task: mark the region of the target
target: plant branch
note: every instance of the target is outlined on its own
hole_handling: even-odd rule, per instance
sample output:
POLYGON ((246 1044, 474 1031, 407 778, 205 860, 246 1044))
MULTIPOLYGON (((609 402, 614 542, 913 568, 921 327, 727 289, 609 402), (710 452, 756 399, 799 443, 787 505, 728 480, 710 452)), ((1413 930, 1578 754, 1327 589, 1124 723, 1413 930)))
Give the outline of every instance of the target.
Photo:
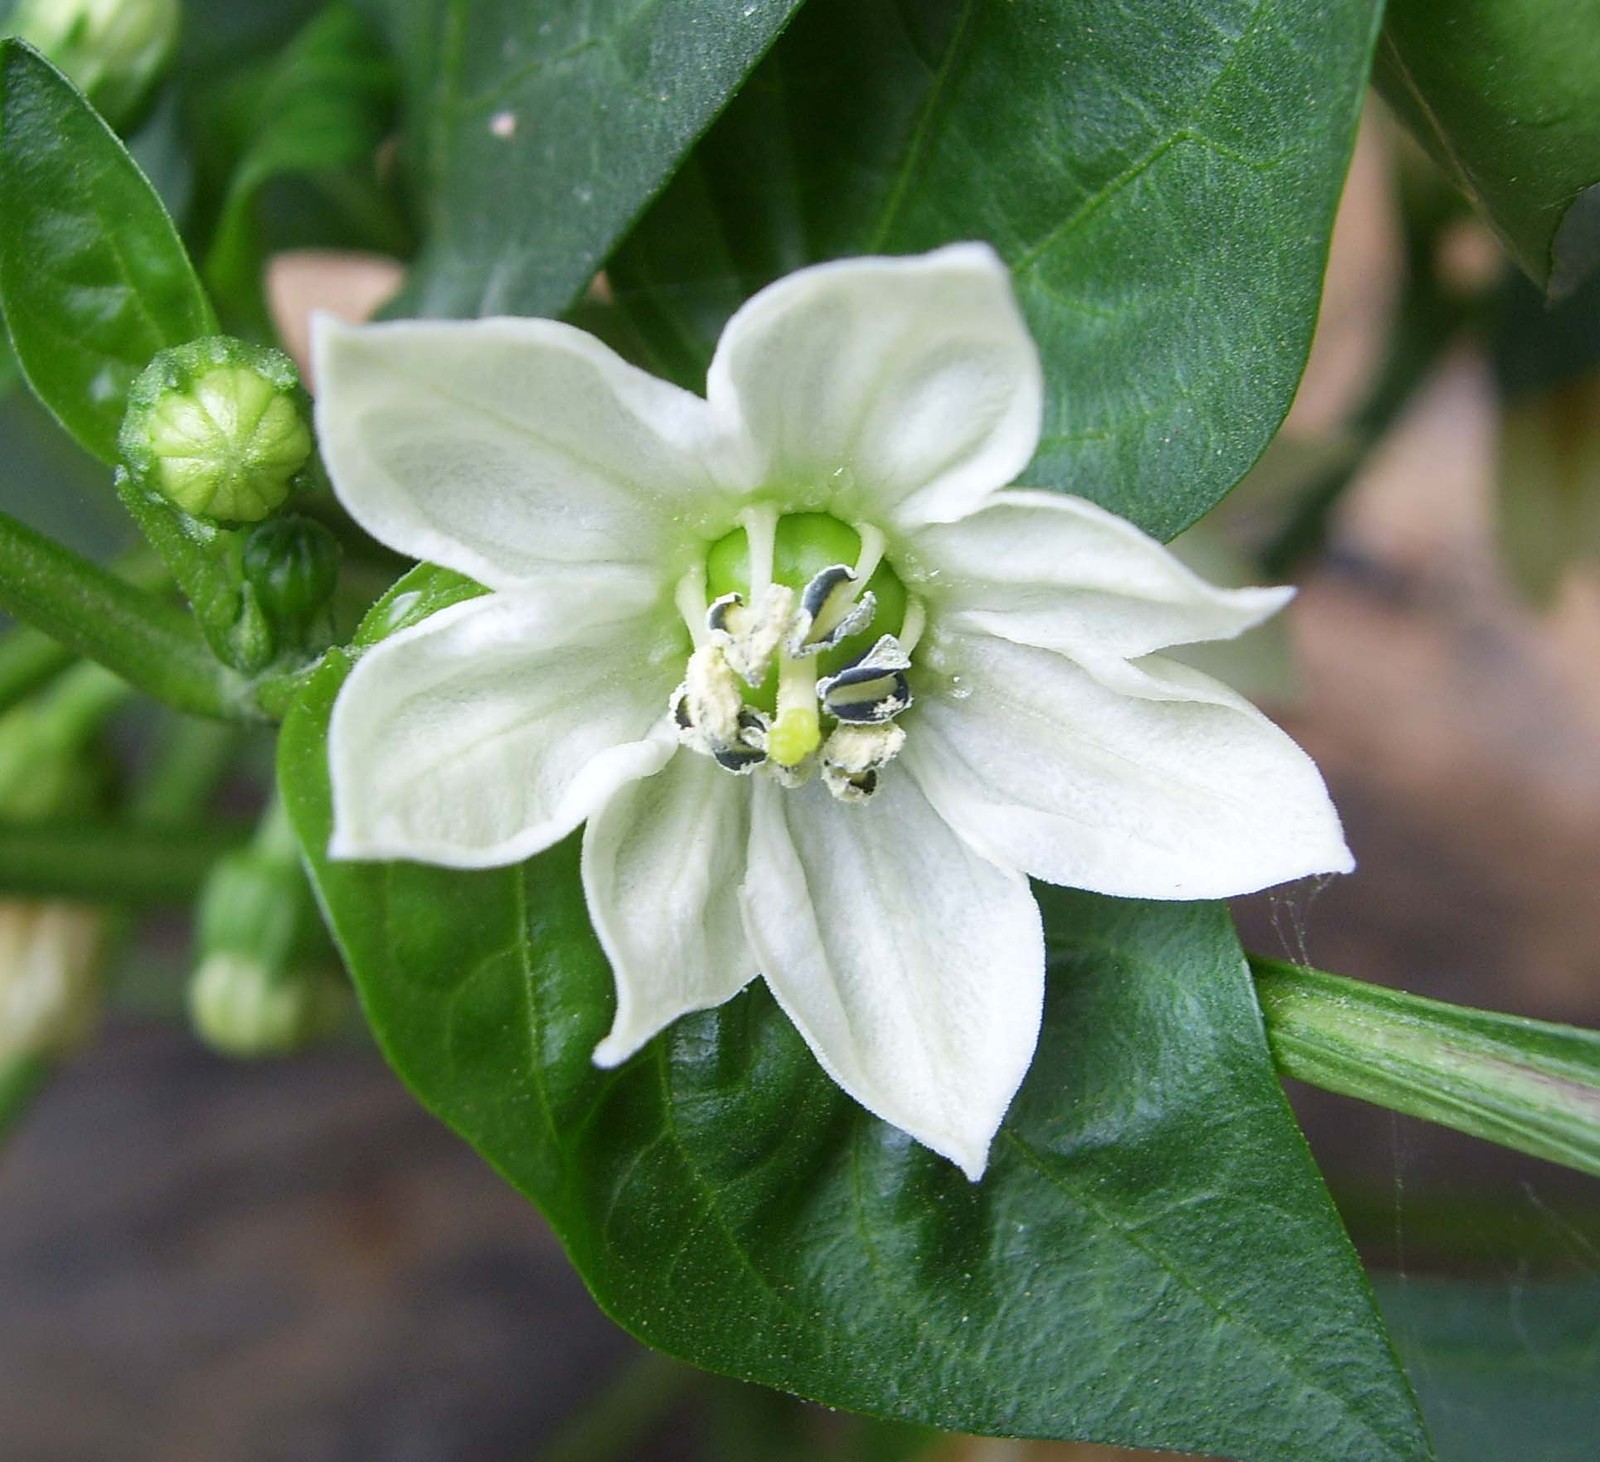
POLYGON ((97 661, 135 687, 180 710, 223 719, 250 719, 256 715, 247 680, 215 660, 187 615, 149 593, 127 583, 10 517, 0 512, 0 609, 31 625, 77 653, 97 661))
POLYGON ((1323 1089, 1355 1097, 1600 1177, 1600 1032, 1457 1006, 1277 961, 1251 957, 1271 1051, 1280 1072, 1323 1089))
POLYGON ((249 840, 249 827, 208 826, 179 829, 116 820, 76 821, 0 823, 0 896, 43 896, 135 905, 183 902, 195 897, 216 859, 249 840))

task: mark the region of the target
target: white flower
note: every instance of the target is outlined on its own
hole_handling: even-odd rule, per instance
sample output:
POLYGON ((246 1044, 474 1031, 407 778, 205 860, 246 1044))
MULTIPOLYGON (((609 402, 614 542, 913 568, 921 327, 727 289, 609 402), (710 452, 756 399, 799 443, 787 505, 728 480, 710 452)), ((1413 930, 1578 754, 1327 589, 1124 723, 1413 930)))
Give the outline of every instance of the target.
POLYGON ((1041 427, 1041 368, 999 260, 986 247, 964 244, 917 258, 855 260, 800 271, 751 298, 725 328, 702 399, 641 373, 584 333, 543 319, 318 327, 320 439, 338 495, 363 527, 392 548, 466 573, 494 590, 388 639, 358 661, 335 707, 330 733, 336 855, 479 867, 525 860, 586 822, 582 868, 590 915, 615 972, 619 1008, 596 1061, 618 1064, 680 1015, 723 1003, 760 972, 827 1072, 862 1105, 977 1176, 1036 1044, 1045 975, 1041 923, 1026 877, 1117 895, 1199 900, 1352 865, 1324 787, 1312 763, 1279 729, 1219 683, 1156 655, 1164 647, 1233 636, 1280 608, 1288 590, 1215 590, 1126 522, 1074 497, 1004 487, 1031 460, 1041 427))

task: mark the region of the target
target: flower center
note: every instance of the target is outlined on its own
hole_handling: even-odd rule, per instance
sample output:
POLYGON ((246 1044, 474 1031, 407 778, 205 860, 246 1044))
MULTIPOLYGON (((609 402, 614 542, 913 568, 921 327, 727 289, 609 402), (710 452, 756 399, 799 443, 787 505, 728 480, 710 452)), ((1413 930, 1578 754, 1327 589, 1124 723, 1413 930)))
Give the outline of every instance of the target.
POLYGON ((779 514, 759 505, 743 513, 740 526, 709 546, 706 558, 679 585, 678 603, 696 646, 671 704, 682 742, 734 773, 763 771, 787 786, 800 786, 819 770, 829 790, 843 801, 862 802, 875 791, 881 770, 899 753, 906 736, 895 718, 911 704, 910 657, 923 624, 923 609, 883 557, 883 535, 867 524, 850 525, 823 513, 779 514))

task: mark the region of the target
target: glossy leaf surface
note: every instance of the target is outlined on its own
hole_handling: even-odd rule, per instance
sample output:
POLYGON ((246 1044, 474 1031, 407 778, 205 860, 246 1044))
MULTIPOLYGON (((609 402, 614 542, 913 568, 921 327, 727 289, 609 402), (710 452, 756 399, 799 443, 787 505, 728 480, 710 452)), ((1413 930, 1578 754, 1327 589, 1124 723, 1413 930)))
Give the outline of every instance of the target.
POLYGON ((603 1307, 643 1339, 679 1357, 839 1406, 953 1429, 1106 1440, 1287 1462, 1369 1462, 1431 1455, 1361 1275, 1277 1085, 1239 947, 1220 905, 1146 904, 1047 891, 1052 991, 1041 1049, 979 1185, 843 1097, 759 984, 717 1011, 683 1019, 623 1068, 599 1071, 590 1055, 612 1019, 612 983, 582 903, 575 839, 521 867, 466 874, 408 864, 330 863, 325 725, 345 663, 335 656, 284 725, 279 777, 324 905, 388 1057, 417 1094, 547 1213, 603 1307))
POLYGON ((721 320, 751 288, 809 261, 852 254, 913 252, 962 238, 991 241, 1012 266, 1020 298, 1044 357, 1048 385, 1044 442, 1025 480, 1091 497, 1165 538, 1191 523, 1244 475, 1283 417, 1307 355, 1331 225, 1365 85, 1378 7, 1372 0, 1160 0, 1113 7, 1090 0, 812 0, 616 261, 615 280, 681 378, 701 369, 721 320))
POLYGON ((0 299, 18 361, 36 395, 86 449, 112 463, 128 385, 158 351, 215 330, 210 306, 165 208, 120 141, 65 78, 32 49, 16 41, 0 41, 0 299))
POLYGON ((513 0, 373 0, 402 62, 407 151, 414 177, 425 244, 405 294, 392 313, 406 315, 559 314, 581 293, 613 245, 781 29, 799 0, 678 0, 668 5, 626 0, 555 6, 513 0))
POLYGON ((1479 206, 1525 271, 1554 297, 1569 294, 1600 267, 1600 10, 1589 0, 1554 5, 1541 0, 1393 0, 1388 9, 1376 74, 1384 95, 1429 150, 1479 206))

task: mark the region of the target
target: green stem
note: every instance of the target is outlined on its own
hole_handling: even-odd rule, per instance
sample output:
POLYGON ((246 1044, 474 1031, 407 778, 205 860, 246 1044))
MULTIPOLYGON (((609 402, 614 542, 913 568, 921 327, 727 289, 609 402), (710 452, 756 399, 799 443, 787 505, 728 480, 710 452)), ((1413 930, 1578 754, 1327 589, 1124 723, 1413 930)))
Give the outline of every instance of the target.
POLYGON ((151 826, 183 826, 194 822, 205 810, 223 776, 239 752, 245 729, 235 724, 184 717, 170 728, 131 796, 127 809, 132 819, 151 826))
MULTIPOLYGON (((70 649, 28 625, 17 625, 0 636, 0 714, 9 709, 46 684, 71 665, 76 657, 70 649)), ((140 548, 118 556, 108 568, 111 573, 138 587, 153 591, 170 587, 171 580, 164 566, 148 549, 140 548)))
POLYGON ((0 609, 31 625, 77 653, 101 663, 135 687, 181 710, 224 719, 247 719, 255 715, 247 681, 212 657, 188 616, 149 593, 128 584, 7 515, 0 513, 0 609))
POLYGON ((1328 1090, 1359 1098, 1600 1177, 1600 1032, 1461 1007, 1272 960, 1251 957, 1272 1055, 1281 1073, 1328 1090))
POLYGON ((179 830, 124 821, 96 821, 0 823, 0 896, 43 896, 135 905, 184 902, 195 897, 216 859, 247 842, 250 830, 241 827, 211 826, 179 830))

